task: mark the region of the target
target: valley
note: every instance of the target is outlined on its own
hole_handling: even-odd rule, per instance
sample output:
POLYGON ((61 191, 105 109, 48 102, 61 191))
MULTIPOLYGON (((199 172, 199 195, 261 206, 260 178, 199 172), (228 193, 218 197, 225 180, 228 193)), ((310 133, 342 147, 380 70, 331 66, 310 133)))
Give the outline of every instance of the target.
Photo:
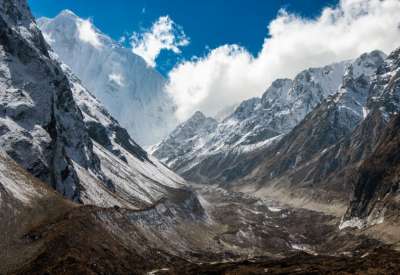
POLYGON ((66 10, 54 18, 34 19, 26 0, 0 0, 0 274, 319 274, 398 274, 400 270, 400 138, 400 47, 387 54, 376 50, 342 61, 301 71, 292 79, 276 79, 261 96, 243 101, 214 118, 197 111, 187 120, 176 126, 172 99, 160 90, 166 81, 139 56, 132 53, 95 28, 102 49, 79 37, 79 27, 85 20, 66 10), (117 78, 107 79, 117 68, 127 75, 134 75, 124 87, 117 78), (152 145, 147 152, 141 145, 152 145))

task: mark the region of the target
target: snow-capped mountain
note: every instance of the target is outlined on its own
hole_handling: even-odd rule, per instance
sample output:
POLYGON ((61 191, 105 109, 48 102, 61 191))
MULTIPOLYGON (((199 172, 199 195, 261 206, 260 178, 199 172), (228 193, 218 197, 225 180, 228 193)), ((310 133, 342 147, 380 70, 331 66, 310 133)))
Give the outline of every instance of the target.
POLYGON ((367 104, 376 70, 384 63, 385 54, 375 51, 361 56, 348 66, 344 75, 342 83, 336 94, 328 97, 311 112, 292 130, 273 146, 260 153, 271 156, 268 158, 264 158, 254 165, 254 173, 268 186, 281 182, 278 188, 285 190, 293 190, 289 193, 318 200, 324 203, 335 199, 338 203, 334 206, 338 208, 341 203, 346 205, 348 198, 345 194, 351 193, 351 184, 343 178, 346 170, 351 168, 367 155, 373 145, 372 139, 376 138, 376 134, 373 130, 369 134, 359 128, 361 121, 373 129, 375 125, 380 128, 386 126, 368 117, 367 104))
POLYGON ((247 156, 243 156, 225 170, 225 182, 229 182, 235 190, 251 193, 261 197, 271 196, 294 206, 327 212, 340 216, 345 215, 339 228, 369 226, 379 224, 389 219, 388 227, 393 221, 398 222, 398 187, 396 182, 398 161, 396 157, 398 140, 399 87, 398 83, 399 61, 398 55, 400 51, 396 50, 387 57, 380 52, 376 51, 363 55, 347 67, 342 84, 337 93, 327 98, 311 112, 291 131, 271 146, 247 156), (246 166, 247 170, 241 168, 246 166))
POLYGON ((87 204, 109 207, 116 205, 134 208, 149 205, 185 188, 183 180, 147 153, 131 139, 128 133, 105 109, 101 104, 84 86, 66 65, 60 64, 54 57, 54 53, 49 49, 24 0, 14 1, 8 0, 0 5, 1 44, 0 53, 0 141, 1 149, 32 175, 47 183, 64 196, 72 200, 87 204))
POLYGON ((177 124, 174 114, 175 107, 171 98, 164 91, 165 79, 156 71, 147 65, 143 59, 110 38, 94 27, 90 21, 81 19, 69 10, 65 10, 53 19, 43 18, 38 19, 38 24, 46 40, 63 63, 67 64, 83 83, 110 112, 140 145, 145 146, 157 143, 171 131, 177 124))
POLYGON ((190 174, 190 170, 207 158, 215 164, 223 158, 236 158, 238 154, 262 148, 275 142, 294 127, 325 98, 335 93, 341 84, 345 69, 351 62, 345 61, 320 68, 312 68, 299 73, 293 80, 287 79, 278 79, 268 88, 261 98, 252 98, 241 103, 232 114, 219 123, 215 130, 210 133, 203 131, 195 140, 201 140, 201 146, 197 145, 192 148, 186 144, 176 151, 186 152, 180 155, 179 161, 170 156, 165 150, 173 144, 173 139, 181 139, 175 133, 153 148, 153 154, 162 160, 173 169, 186 176, 190 174))
MULTIPOLYGON (((150 150, 158 158, 163 162, 174 167, 178 167, 183 163, 187 162, 187 154, 194 150, 201 150, 205 144, 206 140, 204 137, 207 137, 212 134, 216 130, 218 123, 215 119, 206 116, 198 110, 190 119, 180 125, 160 144, 150 150)), ((193 162, 196 156, 190 156, 193 157, 193 162)))
POLYGON ((107 178, 107 187, 113 191, 111 195, 100 188, 98 183, 93 179, 92 175, 83 169, 78 169, 80 177, 82 177, 82 185, 86 191, 88 200, 95 200, 89 203, 99 204, 98 201, 102 201, 102 205, 117 205, 126 206, 151 204, 166 196, 174 189, 179 189, 184 187, 185 183, 182 179, 163 165, 156 159, 148 154, 138 145, 131 139, 129 134, 126 129, 122 128, 119 124, 108 112, 87 90, 82 84, 78 78, 73 75, 71 71, 66 65, 62 65, 62 69, 68 78, 75 101, 82 112, 84 121, 90 138, 92 139, 94 152, 100 161, 100 168, 107 178))

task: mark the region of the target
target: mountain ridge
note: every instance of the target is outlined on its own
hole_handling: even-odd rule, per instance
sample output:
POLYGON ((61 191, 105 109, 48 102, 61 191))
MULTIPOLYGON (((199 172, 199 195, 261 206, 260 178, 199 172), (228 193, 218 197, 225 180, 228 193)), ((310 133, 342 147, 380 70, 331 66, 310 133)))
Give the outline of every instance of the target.
MULTIPOLYGON (((182 149, 185 153, 179 157, 179 168, 175 166, 176 160, 166 157, 163 146, 168 147, 168 142, 171 142, 171 136, 153 148, 152 154, 164 161, 173 169, 190 180, 202 180, 202 168, 205 173, 210 173, 209 168, 213 166, 223 169, 223 165, 231 166, 228 163, 219 165, 218 162, 224 163, 224 159, 230 159, 234 161, 244 155, 254 151, 264 150, 268 146, 277 142, 303 120, 305 116, 326 98, 335 94, 340 86, 345 73, 345 68, 352 64, 355 78, 363 72, 371 74, 375 63, 382 62, 384 54, 378 51, 374 51, 369 54, 365 54, 353 61, 345 61, 319 68, 311 68, 299 73, 294 80, 286 79, 279 79, 273 82, 260 98, 254 98, 242 102, 231 115, 219 123, 214 133, 199 136, 197 140, 203 140, 204 146, 197 146, 193 148, 182 144, 182 149)), ((219 176, 223 177, 223 174, 219 173, 210 177, 211 181, 219 176)))

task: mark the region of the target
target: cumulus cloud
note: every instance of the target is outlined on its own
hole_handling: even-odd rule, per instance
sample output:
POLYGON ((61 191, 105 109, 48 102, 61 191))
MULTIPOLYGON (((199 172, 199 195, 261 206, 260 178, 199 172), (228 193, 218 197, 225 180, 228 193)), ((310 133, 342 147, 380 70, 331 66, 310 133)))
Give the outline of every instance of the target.
POLYGON ((101 43, 97 33, 94 29, 92 22, 88 19, 88 20, 79 19, 77 23, 79 38, 83 41, 88 43, 97 48, 101 47, 101 43))
POLYGON ((144 58, 148 65, 155 68, 156 63, 156 59, 162 50, 170 50, 177 54, 181 53, 180 48, 189 44, 189 38, 185 34, 182 28, 178 25, 168 16, 162 16, 154 23, 150 30, 143 33, 133 33, 130 39, 132 50, 134 53, 144 58))
POLYGON ((215 115, 219 110, 248 98, 261 95, 271 82, 277 78, 294 77, 297 73, 306 68, 320 66, 339 61, 354 58, 363 53, 377 49, 388 52, 400 46, 400 0, 341 0, 336 7, 326 7, 317 18, 307 19, 281 10, 277 16, 268 26, 268 35, 265 39, 260 51, 255 57, 245 49, 236 45, 225 45, 210 50, 206 56, 183 62, 177 65, 169 74, 169 82, 166 88, 177 104, 177 118, 184 121, 198 109, 209 115, 215 115))

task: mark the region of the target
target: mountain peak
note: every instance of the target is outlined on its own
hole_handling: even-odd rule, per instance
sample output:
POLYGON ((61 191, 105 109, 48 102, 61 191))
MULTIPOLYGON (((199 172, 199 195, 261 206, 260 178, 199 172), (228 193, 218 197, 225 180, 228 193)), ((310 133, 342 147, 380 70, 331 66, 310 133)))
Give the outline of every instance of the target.
POLYGON ((377 50, 373 50, 375 51, 368 52, 361 55, 353 62, 352 67, 354 77, 356 78, 363 74, 367 76, 369 76, 375 74, 378 67, 383 64, 386 57, 386 54, 381 51, 377 50))
POLYGON ((217 124, 217 122, 214 118, 208 117, 203 113, 200 111, 196 111, 187 121, 180 125, 184 128, 191 128, 194 126, 201 126, 210 124, 215 125, 217 124))
POLYGON ((65 19, 65 17, 74 19, 78 19, 79 17, 72 11, 68 9, 65 9, 61 11, 56 17, 56 18, 60 17, 64 17, 65 19))
POLYGON ((191 117, 189 120, 195 119, 194 120, 204 119, 207 117, 200 111, 196 111, 191 117))
POLYGON ((131 50, 120 45, 110 37, 102 32, 89 20, 80 18, 69 10, 64 10, 54 18, 38 20, 38 25, 47 41, 62 62, 69 66, 74 73, 80 78, 84 86, 88 88, 121 124, 139 144, 148 146, 156 143, 163 139, 177 124, 174 114, 174 104, 170 98, 164 91, 165 80, 162 75, 152 68, 148 67, 143 58, 135 54, 131 50))

